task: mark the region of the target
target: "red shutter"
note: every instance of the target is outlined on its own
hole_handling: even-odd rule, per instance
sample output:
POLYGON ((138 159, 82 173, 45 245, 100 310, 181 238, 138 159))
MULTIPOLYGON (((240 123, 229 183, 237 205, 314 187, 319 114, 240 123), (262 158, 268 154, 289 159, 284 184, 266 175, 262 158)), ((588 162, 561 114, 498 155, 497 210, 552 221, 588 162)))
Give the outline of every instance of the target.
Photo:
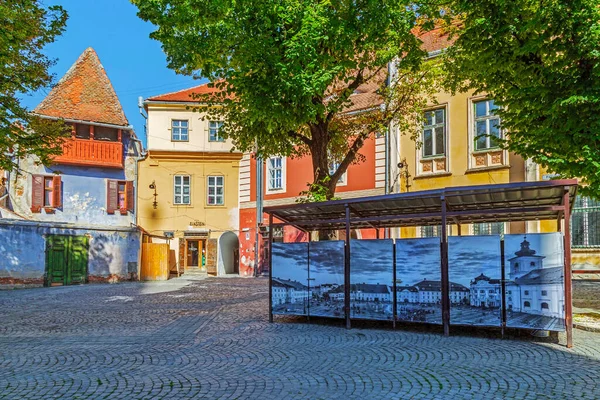
POLYGON ((32 200, 31 211, 35 213, 40 213, 43 206, 44 198, 44 176, 40 175, 32 175, 32 200))
POLYGON ((126 181, 126 209, 131 212, 135 211, 134 210, 134 203, 135 199, 134 194, 134 190, 133 181, 126 181))
POLYGON ((107 214, 113 214, 118 207, 118 181, 108 180, 107 183, 107 214))
POLYGON ((58 208, 62 207, 62 200, 61 196, 62 192, 61 188, 61 177, 56 175, 52 177, 52 186, 53 194, 52 203, 53 201, 52 207, 57 208, 58 208))

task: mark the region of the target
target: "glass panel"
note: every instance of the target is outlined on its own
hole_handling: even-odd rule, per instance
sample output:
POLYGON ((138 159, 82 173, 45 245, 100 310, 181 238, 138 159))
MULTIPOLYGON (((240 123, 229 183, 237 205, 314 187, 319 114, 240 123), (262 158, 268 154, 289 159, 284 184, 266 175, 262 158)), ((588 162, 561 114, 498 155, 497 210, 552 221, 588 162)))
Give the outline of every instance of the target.
POLYGON ((208 196, 208 204, 215 204, 215 197, 213 196, 208 196))
POLYGON ((183 189, 183 194, 189 194, 190 192, 190 187, 188 186, 184 186, 183 189))
POLYGON ((431 128, 424 130, 424 135, 423 152, 424 156, 431 156, 433 153, 432 132, 431 128))
POLYGON ((44 204, 45 206, 49 206, 52 205, 52 191, 50 190, 45 190, 44 193, 44 204))
POLYGON ((175 176, 175 184, 179 185, 180 183, 181 185, 181 176, 175 176))
POLYGON ((224 204, 223 197, 221 196, 217 196, 217 204, 221 205, 224 204))
POLYGON ((185 176, 184 178, 183 176, 183 182, 185 185, 189 185, 190 181, 190 177, 189 176, 185 176))
POLYGON ((214 185, 215 178, 211 176, 209 178, 208 176, 208 181, 209 185, 214 185))
POLYGON ((44 179, 45 187, 48 188, 52 188, 53 185, 52 184, 53 180, 50 178, 46 178, 44 179))
POLYGON ((190 202, 190 197, 188 196, 183 196, 183 203, 185 204, 189 204, 190 202))
POLYGON ((216 190, 217 195, 222 195, 223 193, 223 187, 217 187, 217 192, 216 190))
POLYGON ((221 177, 217 177, 216 179, 217 183, 217 185, 223 185, 223 177, 219 176, 221 177))
POLYGON ((431 111, 425 113, 425 120, 424 124, 425 126, 429 126, 434 124, 433 119, 434 115, 435 114, 431 111))
POLYGON ((476 150, 485 149, 487 148, 487 136, 486 122, 485 120, 483 121, 477 121, 476 126, 476 150))
POLYGON ((213 186, 209 186, 208 190, 208 194, 210 195, 214 195, 215 193, 215 187, 213 186))
POLYGON ((175 203, 177 204, 181 204, 181 196, 175 196, 175 203))
POLYGON ((475 103, 475 116, 478 117, 482 117, 487 115, 486 104, 488 102, 484 101, 480 101, 480 102, 475 103))
POLYGON ((444 127, 437 127, 436 129, 435 127, 436 139, 436 153, 437 155, 441 155, 445 153, 445 148, 444 131, 444 127))
POLYGON ((498 109, 498 107, 495 103, 494 100, 489 100, 488 102, 489 108, 489 112, 490 114, 494 114, 493 110, 494 111, 498 109))
MULTIPOLYGON (((188 121, 186 120, 182 121, 180 121, 180 126, 183 127, 187 128, 188 126, 188 121)), ((186 130, 187 132, 187 129, 186 130)))
POLYGON ((125 184, 123 183, 119 183, 118 187, 118 191, 120 192, 124 192, 125 190, 125 184))
POLYGON ((435 110, 435 124, 439 124, 444 123, 444 118, 445 110, 443 109, 437 109, 439 110, 435 110))
POLYGON ((181 195, 181 186, 175 186, 175 194, 179 195, 180 193, 181 195))

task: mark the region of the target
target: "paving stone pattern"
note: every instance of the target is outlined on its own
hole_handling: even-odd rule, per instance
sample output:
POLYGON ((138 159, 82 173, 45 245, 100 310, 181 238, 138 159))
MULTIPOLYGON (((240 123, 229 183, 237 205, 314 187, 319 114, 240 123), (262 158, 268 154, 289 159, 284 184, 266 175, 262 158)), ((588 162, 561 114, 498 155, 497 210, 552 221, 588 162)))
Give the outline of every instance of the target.
POLYGON ((217 279, 211 278, 168 292, 147 294, 149 285, 131 283, 5 291, 0 291, 0 398, 13 399, 183 399, 187 398, 228 399, 395 399, 600 398, 600 334, 575 331, 575 348, 570 350, 559 344, 460 335, 448 337, 421 330, 394 330, 384 327, 347 330, 338 324, 310 324, 290 319, 268 324, 267 282, 263 279, 217 279))

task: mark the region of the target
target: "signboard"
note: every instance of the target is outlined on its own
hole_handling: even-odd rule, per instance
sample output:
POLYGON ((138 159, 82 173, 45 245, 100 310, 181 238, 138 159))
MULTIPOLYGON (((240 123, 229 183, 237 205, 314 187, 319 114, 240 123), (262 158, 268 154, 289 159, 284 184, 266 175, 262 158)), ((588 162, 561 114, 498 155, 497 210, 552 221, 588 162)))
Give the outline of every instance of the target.
POLYGON ((308 280, 309 276, 308 265, 308 243, 272 243, 272 314, 297 315, 308 315, 308 307, 309 295, 308 280))
POLYGON ((345 318, 344 307, 344 277, 345 255, 345 245, 344 241, 322 241, 320 242, 311 242, 309 249, 309 278, 311 294, 310 315, 340 318, 345 318))

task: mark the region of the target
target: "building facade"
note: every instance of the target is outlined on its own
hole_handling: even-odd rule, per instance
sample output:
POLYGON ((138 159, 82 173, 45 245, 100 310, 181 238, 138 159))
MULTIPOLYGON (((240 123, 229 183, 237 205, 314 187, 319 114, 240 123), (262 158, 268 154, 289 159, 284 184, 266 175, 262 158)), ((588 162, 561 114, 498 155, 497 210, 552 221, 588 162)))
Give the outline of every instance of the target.
POLYGON ((243 154, 232 151, 232 142, 219 137, 220 121, 204 120, 202 115, 192 110, 197 104, 192 95, 196 93, 208 93, 213 90, 207 84, 189 89, 148 98, 143 103, 147 118, 147 157, 139 164, 138 223, 146 232, 151 241, 168 242, 170 246, 170 269, 181 273, 197 269, 216 275, 238 273, 239 247, 238 235, 239 203, 238 188, 239 162, 243 154))
POLYGON ((61 119, 71 127, 72 135, 63 144, 63 153, 55 157, 52 165, 41 165, 36 157, 31 156, 16 160, 17 166, 4 180, 7 191, 0 224, 1 237, 6 239, 2 245, 3 259, 0 263, 0 282, 44 284, 52 286, 100 281, 112 282, 137 278, 139 261, 140 235, 135 226, 135 190, 136 164, 141 152, 141 146, 127 120, 109 79, 94 50, 88 47, 48 95, 33 111, 38 117, 54 120, 61 119))

